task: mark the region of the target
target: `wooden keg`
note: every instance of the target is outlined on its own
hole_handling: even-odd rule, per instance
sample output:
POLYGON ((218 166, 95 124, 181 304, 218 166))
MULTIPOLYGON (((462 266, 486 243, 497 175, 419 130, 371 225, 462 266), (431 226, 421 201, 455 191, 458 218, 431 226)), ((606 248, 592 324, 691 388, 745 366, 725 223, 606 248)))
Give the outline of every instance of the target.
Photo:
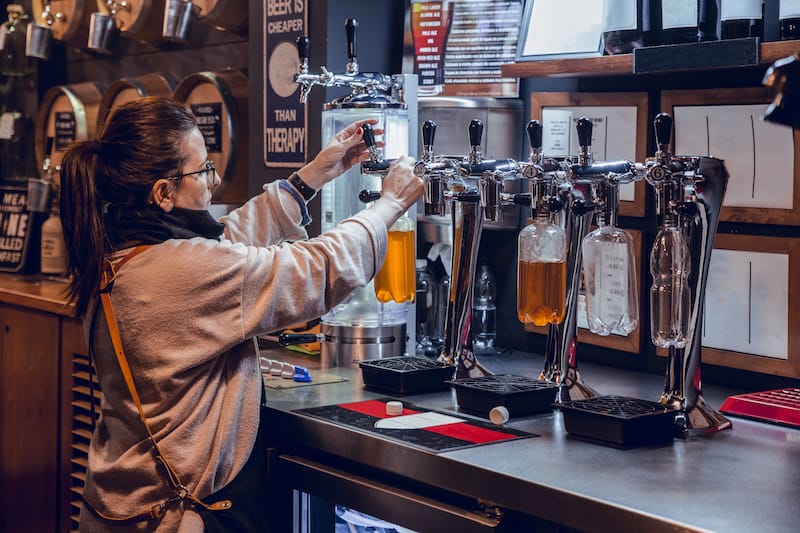
MULTIPOLYGON (((73 142, 88 140, 96 135, 97 118, 104 89, 103 85, 97 82, 83 82, 75 84, 51 87, 44 95, 36 117, 34 142, 38 168, 42 169, 48 137, 52 137, 54 141, 52 146, 51 163, 56 170, 60 169, 61 161, 65 152, 73 142)), ((55 180, 59 180, 58 171, 55 180)))
POLYGON ((249 8, 249 4, 247 0, 193 0, 193 2, 199 9, 199 19, 203 22, 222 30, 229 31, 240 34, 247 34, 248 30, 249 8))
POLYGON ((61 42, 67 46, 77 49, 83 49, 87 48, 90 21, 92 13, 97 10, 95 1, 89 0, 32 0, 33 22, 44 26, 48 26, 52 29, 54 39, 61 42))
POLYGON ((139 76, 122 78, 111 83, 104 92, 97 118, 97 131, 101 130, 111 112, 122 104, 147 96, 158 96, 171 97, 176 84, 175 80, 169 75, 164 75, 157 73, 148 73, 139 76))
POLYGON ((204 136, 210 160, 214 162, 222 183, 215 192, 213 202, 221 204, 242 204, 248 199, 248 163, 249 159, 248 104, 248 84, 246 76, 240 70, 227 69, 216 72, 202 72, 191 74, 180 82, 174 93, 174 98, 189 107, 197 117, 200 129, 204 136))

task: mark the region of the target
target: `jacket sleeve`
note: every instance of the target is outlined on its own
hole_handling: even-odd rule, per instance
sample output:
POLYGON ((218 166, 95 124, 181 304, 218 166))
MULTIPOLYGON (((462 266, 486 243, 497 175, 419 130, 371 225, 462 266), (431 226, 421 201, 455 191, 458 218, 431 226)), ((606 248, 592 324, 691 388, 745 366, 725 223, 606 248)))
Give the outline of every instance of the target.
POLYGON ((243 205, 220 218, 220 222, 225 225, 225 237, 232 242, 256 246, 267 246, 289 240, 293 241, 305 239, 309 236, 301 224, 302 214, 296 200, 286 191, 279 187, 279 180, 263 185, 264 192, 255 196, 243 205))

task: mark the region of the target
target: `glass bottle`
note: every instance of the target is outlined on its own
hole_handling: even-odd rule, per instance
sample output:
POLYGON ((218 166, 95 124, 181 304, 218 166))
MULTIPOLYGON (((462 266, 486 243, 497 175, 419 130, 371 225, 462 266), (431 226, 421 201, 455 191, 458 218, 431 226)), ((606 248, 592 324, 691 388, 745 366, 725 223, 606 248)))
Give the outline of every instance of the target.
POLYGON ((665 214, 663 222, 654 240, 650 258, 650 269, 653 281, 650 297, 651 327, 651 338, 654 345, 661 348, 684 348, 690 333, 690 290, 688 281, 691 265, 689 250, 684 237, 677 226, 675 214, 665 214))
POLYGON ((523 323, 541 326, 561 323, 564 319, 566 307, 566 258, 567 247, 565 230, 550 220, 550 212, 546 209, 537 209, 537 215, 534 222, 525 227, 520 233, 518 241, 517 311, 519 320, 523 323))
POLYGON ((438 282, 438 291, 439 295, 438 304, 436 311, 436 321, 435 334, 430 337, 435 347, 442 347, 444 343, 444 336, 447 318, 447 313, 448 303, 450 299, 450 278, 445 272, 438 282))
POLYGON ((471 328, 473 352, 477 354, 495 354, 496 336, 496 285, 495 278, 484 259, 479 265, 474 285, 473 298, 473 311, 471 328))
POLYGON ((656 0, 605 0, 603 16, 603 37, 604 47, 607 54, 619 54, 630 53, 636 48, 658 44, 658 31, 660 24, 657 20, 657 16, 660 12, 660 3, 656 0))
POLYGON ((587 318, 590 329, 593 333, 606 336, 612 333, 628 334, 636 328, 639 316, 638 307, 638 294, 633 240, 630 234, 612 224, 606 225, 602 212, 598 217, 598 228, 586 235, 582 242, 583 261, 587 318))
POLYGON ((432 349, 434 345, 432 338, 435 334, 436 324, 436 311, 438 304, 438 287, 434 277, 428 268, 426 259, 417 259, 416 264, 416 347, 417 351, 425 353, 432 349))
POLYGON ((697 25, 698 30, 697 35, 697 41, 714 41, 719 39, 719 35, 717 29, 719 21, 719 13, 718 0, 698 0, 697 25))
POLYGON ((67 255, 62 224, 60 218, 58 190, 56 187, 49 218, 42 223, 41 232, 40 265, 40 270, 42 274, 54 275, 58 276, 66 274, 67 270, 67 255))
POLYGON ((416 289, 416 282, 415 267, 416 261, 414 224, 405 213, 392 226, 389 231, 387 253, 383 266, 374 279, 374 287, 376 296, 379 302, 385 303, 392 301, 397 303, 414 302, 416 289))
POLYGON ((676 44, 694 42, 698 41, 698 15, 699 7, 698 0, 665 0, 661 4, 662 27, 660 35, 661 39, 661 44, 676 44))
POLYGON ((720 11, 720 25, 721 39, 731 39, 753 37, 763 39, 763 0, 721 0, 720 11))
POLYGON ((780 0, 779 13, 779 32, 780 40, 791 40, 800 39, 800 0, 780 0))

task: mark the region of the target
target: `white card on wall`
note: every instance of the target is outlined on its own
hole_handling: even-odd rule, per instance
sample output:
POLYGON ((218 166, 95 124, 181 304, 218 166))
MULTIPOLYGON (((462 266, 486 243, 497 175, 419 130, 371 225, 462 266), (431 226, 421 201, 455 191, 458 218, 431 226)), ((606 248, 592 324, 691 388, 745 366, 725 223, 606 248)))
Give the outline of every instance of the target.
MULTIPOLYGON (((543 155, 551 157, 577 156, 580 150, 577 134, 576 125, 579 118, 586 117, 592 120, 592 153, 595 161, 604 161, 621 160, 636 161, 637 106, 566 106, 564 107, 547 107, 542 109, 543 137, 543 155)), ((629 183, 619 186, 619 200, 624 201, 635 201, 635 183, 629 183)))
POLYGON ((789 255, 782 253, 770 253, 747 251, 714 249, 711 259, 706 292, 705 309, 703 320, 702 346, 786 360, 788 356, 788 311, 789 255))
POLYGON ((717 157, 723 160, 730 175, 723 205, 733 207, 751 207, 793 209, 794 161, 793 129, 766 122, 761 119, 765 106, 761 104, 749 105, 693 106, 674 106, 675 144, 674 152, 679 155, 696 155, 717 157))

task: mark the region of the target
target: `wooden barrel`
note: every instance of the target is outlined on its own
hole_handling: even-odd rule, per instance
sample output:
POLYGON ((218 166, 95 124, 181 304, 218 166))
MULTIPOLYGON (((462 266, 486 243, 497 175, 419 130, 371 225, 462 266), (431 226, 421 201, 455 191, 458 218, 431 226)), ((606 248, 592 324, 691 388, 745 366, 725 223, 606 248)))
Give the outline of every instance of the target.
POLYGON ((202 21, 219 29, 245 35, 248 32, 249 4, 247 0, 193 0, 193 2, 199 9, 199 19, 202 21))
POLYGON ((97 118, 97 131, 101 130, 107 118, 112 111, 124 103, 146 96, 158 96, 171 97, 176 84, 175 80, 169 75, 164 75, 157 73, 149 73, 138 76, 122 78, 111 83, 104 92, 97 118))
POLYGON ((72 48, 83 49, 87 48, 91 14, 98 10, 95 0, 32 0, 33 22, 42 25, 49 25, 53 33, 53 38, 72 48), (45 9, 49 6, 49 10, 45 9))
POLYGON ((160 42, 162 38, 163 19, 165 10, 166 0, 127 0, 130 9, 119 9, 114 16, 121 34, 141 42, 153 44, 160 42))
POLYGON ((174 93, 174 98, 189 107, 197 117, 200 129, 205 139, 209 159, 214 162, 222 183, 214 193, 213 202, 221 204, 242 204, 248 199, 248 163, 249 159, 248 104, 248 84, 246 76, 240 70, 227 69, 216 72, 202 72, 191 74, 180 82, 174 93))
POLYGON ((56 170, 55 181, 59 180, 58 170, 65 152, 73 142, 88 140, 96 135, 97 118, 104 87, 99 82, 84 82, 75 84, 51 87, 44 95, 36 117, 34 142, 38 168, 42 169, 48 137, 54 138, 51 156, 51 164, 56 170))

